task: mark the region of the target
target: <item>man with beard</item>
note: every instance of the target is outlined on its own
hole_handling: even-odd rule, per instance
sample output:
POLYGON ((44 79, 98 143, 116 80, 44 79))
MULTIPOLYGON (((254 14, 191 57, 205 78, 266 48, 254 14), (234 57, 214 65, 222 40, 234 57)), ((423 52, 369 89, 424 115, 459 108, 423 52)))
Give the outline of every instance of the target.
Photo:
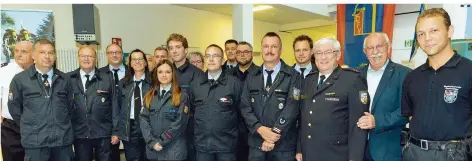
MULTIPOLYGON (((232 70, 228 70, 228 74, 232 75, 236 77, 240 80, 242 84, 244 84, 246 77, 249 73, 254 72, 260 70, 260 67, 256 65, 252 62, 253 56, 253 49, 251 44, 244 41, 238 43, 236 54, 236 61, 238 62, 238 66, 236 68, 232 68, 232 70)), ((239 130, 237 150, 237 161, 248 161, 249 149, 247 137, 248 137, 248 131, 242 117, 239 112, 239 130)))
POLYGON ((309 72, 314 71, 316 70, 316 66, 311 61, 313 57, 313 41, 309 36, 305 35, 301 35, 296 38, 295 39, 293 43, 294 54, 297 62, 294 66, 294 69, 301 74, 303 80, 309 72))

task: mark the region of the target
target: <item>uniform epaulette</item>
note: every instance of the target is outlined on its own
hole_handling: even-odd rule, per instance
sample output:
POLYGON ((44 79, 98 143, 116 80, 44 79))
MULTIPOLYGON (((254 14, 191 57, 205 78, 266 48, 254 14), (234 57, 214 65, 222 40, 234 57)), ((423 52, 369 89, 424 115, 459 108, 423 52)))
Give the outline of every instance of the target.
POLYGON ((8 64, 8 62, 6 62, 1 64, 0 63, 0 68, 3 67, 7 66, 8 64))
POLYGON ((349 68, 341 68, 346 71, 350 71, 358 73, 360 73, 357 69, 349 68))

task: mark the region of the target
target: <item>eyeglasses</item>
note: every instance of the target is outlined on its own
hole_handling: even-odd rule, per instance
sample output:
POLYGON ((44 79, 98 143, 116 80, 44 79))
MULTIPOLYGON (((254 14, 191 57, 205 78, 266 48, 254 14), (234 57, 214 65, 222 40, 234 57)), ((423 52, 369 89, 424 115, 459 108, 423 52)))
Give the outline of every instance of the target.
POLYGON ((198 61, 190 61, 190 63, 199 63, 197 64, 204 63, 200 60, 196 60, 198 61))
POLYGON ((40 50, 39 55, 45 56, 43 55, 47 55, 51 56, 55 54, 55 53, 50 51, 50 52, 41 51, 40 50))
POLYGON ((253 52, 251 51, 246 50, 244 51, 238 51, 237 50, 236 55, 244 55, 242 54, 247 55, 253 52))
POLYGON ((318 51, 314 53, 316 57, 317 56, 322 56, 320 55, 330 56, 335 55, 333 54, 339 52, 339 50, 329 50, 327 51, 323 51, 325 52, 318 51))
POLYGON ((205 55, 204 57, 207 59, 220 58, 222 58, 222 56, 218 55, 205 55))
POLYGON ((110 51, 106 52, 108 54, 113 55, 111 54, 118 55, 123 53, 120 51, 110 51))
POLYGON ((131 61, 134 62, 143 62, 144 60, 144 58, 139 58, 135 59, 137 58, 132 58, 131 61))
POLYGON ((161 56, 163 55, 159 56, 158 55, 153 57, 157 58, 166 59, 168 57, 166 56, 161 56))
POLYGON ((83 59, 89 58, 90 59, 95 59, 95 56, 87 55, 79 55, 80 58, 83 59))
POLYGON ((387 43, 383 44, 380 44, 374 47, 375 46, 371 46, 364 48, 369 52, 376 50, 374 49, 379 50, 387 46, 389 44, 387 43))

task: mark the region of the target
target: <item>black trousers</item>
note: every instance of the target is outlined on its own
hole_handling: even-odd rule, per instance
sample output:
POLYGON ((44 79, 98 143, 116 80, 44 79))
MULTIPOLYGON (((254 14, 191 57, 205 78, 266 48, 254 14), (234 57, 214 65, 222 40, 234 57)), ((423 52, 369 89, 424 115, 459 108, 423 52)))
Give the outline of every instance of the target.
POLYGON ((66 145, 68 146, 50 147, 52 148, 47 147, 39 148, 25 148, 25 154, 24 161, 74 161, 74 156, 72 148, 72 145, 66 145))
POLYGON ((109 161, 120 161, 120 153, 119 149, 120 143, 119 141, 116 145, 114 145, 110 143, 111 155, 111 160, 109 161))
POLYGON ((25 152, 23 147, 21 143, 20 133, 20 129, 18 125, 12 120, 6 119, 4 119, 1 125, 1 146, 3 157, 3 161, 19 161, 23 160, 25 156, 25 152))
POLYGON ((139 121, 131 120, 130 121, 130 133, 129 140, 127 141, 123 141, 124 148, 125 152, 126 161, 149 161, 146 157, 145 151, 146 145, 139 126, 139 121))
POLYGON ((240 123, 239 132, 237 146, 236 160, 239 161, 248 161, 249 151, 250 148, 248 144, 248 133, 244 124, 244 122, 240 123), (241 127, 241 124, 243 124, 243 127, 241 127))
POLYGON ((196 161, 196 150, 194 146, 194 126, 195 122, 194 117, 193 115, 190 115, 187 126, 186 132, 187 150, 187 157, 186 161, 196 161))
POLYGON ((297 160, 295 158, 296 152, 295 150, 289 151, 278 151, 264 152, 260 149, 251 147, 249 151, 249 161, 293 161, 297 160))
POLYGON ((403 154, 402 161, 467 161, 466 146, 465 144, 461 143, 456 143, 446 144, 445 148, 443 149, 432 149, 424 150, 420 147, 411 143, 407 143, 404 148, 403 150, 403 154))
POLYGON ((111 161, 111 156, 110 141, 110 137, 105 137, 107 138, 87 139, 76 139, 74 143, 75 159, 75 161, 92 161, 93 157, 95 157, 95 161, 111 161))
POLYGON ((196 154, 196 160, 199 161, 236 161, 236 154, 235 152, 231 152, 213 153, 209 153, 197 151, 196 154))

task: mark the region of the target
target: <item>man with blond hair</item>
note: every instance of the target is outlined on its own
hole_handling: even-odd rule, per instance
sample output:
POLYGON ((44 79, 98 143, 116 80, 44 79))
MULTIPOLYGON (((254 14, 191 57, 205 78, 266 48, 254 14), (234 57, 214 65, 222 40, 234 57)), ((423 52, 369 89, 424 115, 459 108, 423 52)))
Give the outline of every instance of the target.
POLYGON ((472 99, 471 95, 472 87, 472 74, 469 69, 472 69, 472 61, 460 55, 451 48, 451 40, 454 30, 449 14, 443 8, 432 8, 425 11, 419 15, 415 29, 418 43, 421 49, 427 54, 428 58, 426 62, 422 65, 410 72, 405 78, 402 89, 402 103, 401 110, 402 116, 410 120, 409 128, 411 137, 403 151, 403 161, 434 161, 467 160, 468 148, 472 134, 472 99))

